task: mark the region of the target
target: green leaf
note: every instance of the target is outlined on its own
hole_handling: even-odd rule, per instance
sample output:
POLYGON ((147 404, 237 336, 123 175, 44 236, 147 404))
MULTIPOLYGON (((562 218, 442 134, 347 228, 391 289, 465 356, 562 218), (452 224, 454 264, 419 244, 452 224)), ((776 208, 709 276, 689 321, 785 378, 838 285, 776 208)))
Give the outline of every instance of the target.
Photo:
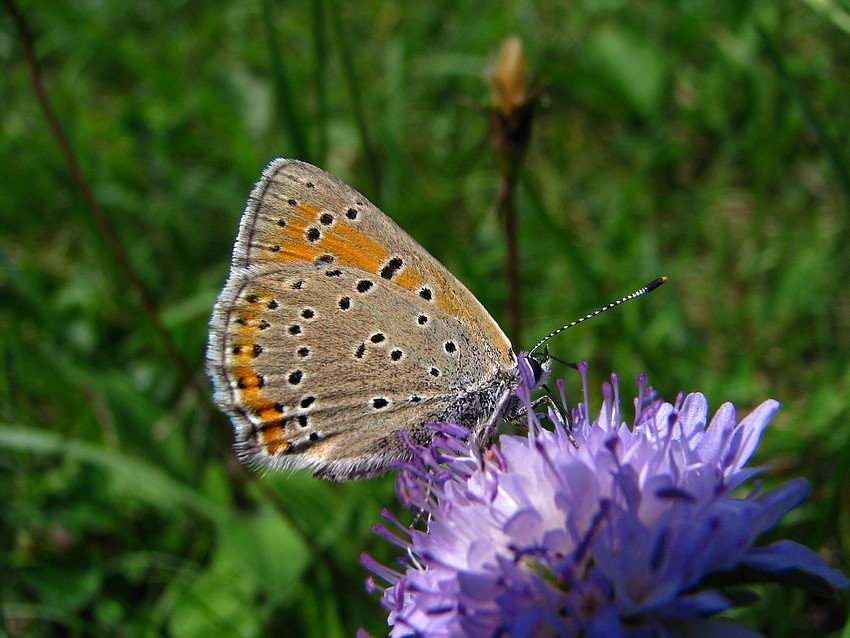
POLYGON ((667 71, 662 51, 647 37, 612 27, 604 27, 591 36, 586 46, 587 61, 598 74, 598 80, 605 82, 622 96, 631 108, 642 117, 649 117, 660 110, 664 94, 667 77, 667 71))
POLYGON ((0 447, 40 455, 55 454, 93 464, 108 472, 120 488, 158 508, 168 510, 192 509, 206 516, 216 518, 221 512, 201 494, 174 479, 160 468, 125 454, 118 450, 105 449, 90 443, 63 437, 55 433, 30 427, 0 424, 0 447))

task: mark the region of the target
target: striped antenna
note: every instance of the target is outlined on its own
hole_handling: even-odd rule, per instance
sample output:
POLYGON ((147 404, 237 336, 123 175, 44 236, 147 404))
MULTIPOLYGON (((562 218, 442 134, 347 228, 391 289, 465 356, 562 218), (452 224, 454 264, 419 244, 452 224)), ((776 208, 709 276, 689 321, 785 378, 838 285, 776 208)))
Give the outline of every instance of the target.
POLYGON ((626 302, 643 296, 657 288, 667 281, 667 277, 661 277, 654 280, 645 286, 634 292, 618 300, 608 304, 580 318, 565 325, 550 333, 536 344, 529 353, 530 356, 550 339, 564 331, 598 315, 604 312, 620 305, 626 302))

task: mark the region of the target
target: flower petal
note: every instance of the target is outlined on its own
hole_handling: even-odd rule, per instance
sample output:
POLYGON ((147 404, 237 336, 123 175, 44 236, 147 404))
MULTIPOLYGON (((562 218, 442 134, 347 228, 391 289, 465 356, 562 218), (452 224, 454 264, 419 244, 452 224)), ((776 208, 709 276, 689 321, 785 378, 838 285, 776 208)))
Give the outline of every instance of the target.
POLYGON ((743 564, 763 572, 770 572, 803 571, 824 581, 831 586, 840 589, 850 589, 850 582, 844 574, 829 567, 820 556, 809 548, 790 540, 782 540, 763 548, 753 548, 747 554, 743 564))

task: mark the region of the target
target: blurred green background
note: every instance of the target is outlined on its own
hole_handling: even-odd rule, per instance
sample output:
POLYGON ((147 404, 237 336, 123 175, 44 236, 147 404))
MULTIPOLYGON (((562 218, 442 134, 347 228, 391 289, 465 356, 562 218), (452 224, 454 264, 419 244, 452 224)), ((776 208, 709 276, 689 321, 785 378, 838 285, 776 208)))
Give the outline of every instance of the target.
MULTIPOLYGON (((615 370, 632 397, 639 372, 670 400, 680 391, 703 391, 713 408, 732 400, 743 414, 770 396, 784 404, 757 453, 767 487, 800 475, 809 479, 813 495, 775 532, 813 547, 834 566, 848 571, 850 438, 850 1, 735 2, 646 0, 391 3, 318 0, 303 3, 163 1, 18 2, 31 30, 45 87, 93 192, 120 237, 123 259, 136 270, 200 392, 181 377, 73 181, 35 98, 15 24, 4 0, 0 14, 0 158, 0 634, 14 636, 351 636, 359 626, 379 635, 386 632, 386 614, 364 590, 361 551, 390 563, 396 551, 369 531, 382 509, 394 503, 394 478, 330 485, 304 474, 263 476, 246 472, 232 459, 229 423, 207 403, 210 391, 202 369, 209 313, 228 272, 231 247, 247 195, 269 159, 285 155, 315 162, 361 190, 452 270, 501 321, 507 298, 504 237, 493 208, 499 177, 487 137, 489 90, 482 76, 505 36, 521 35, 541 101, 518 190, 524 348, 552 329, 665 273, 671 282, 650 296, 558 337, 551 347, 563 359, 589 361, 593 392, 615 370)), ((850 635, 843 601, 762 586, 761 601, 738 616, 770 636, 850 635)), ((563 369, 573 399, 579 396, 578 376, 563 369)))

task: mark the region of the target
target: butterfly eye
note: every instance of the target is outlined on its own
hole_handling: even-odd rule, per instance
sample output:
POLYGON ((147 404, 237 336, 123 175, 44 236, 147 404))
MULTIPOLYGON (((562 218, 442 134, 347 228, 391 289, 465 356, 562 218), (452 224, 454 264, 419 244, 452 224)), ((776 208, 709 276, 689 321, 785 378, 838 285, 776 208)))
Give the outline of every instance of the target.
POLYGON ((539 383, 544 373, 543 367, 540 361, 539 361, 534 357, 529 357, 527 360, 531 368, 532 372, 534 376, 535 386, 539 383))

